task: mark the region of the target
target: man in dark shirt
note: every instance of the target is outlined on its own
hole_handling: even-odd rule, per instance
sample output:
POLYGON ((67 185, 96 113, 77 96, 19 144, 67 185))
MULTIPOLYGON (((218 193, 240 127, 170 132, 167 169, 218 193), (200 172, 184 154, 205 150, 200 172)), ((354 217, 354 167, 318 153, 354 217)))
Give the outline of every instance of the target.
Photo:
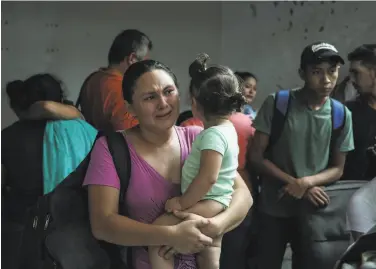
POLYGON ((370 180, 376 177, 376 44, 361 45, 348 55, 348 59, 351 63, 350 70, 350 74, 351 80, 354 86, 359 92, 359 96, 355 101, 351 101, 346 104, 352 113, 355 150, 347 156, 343 178, 347 180, 370 180))

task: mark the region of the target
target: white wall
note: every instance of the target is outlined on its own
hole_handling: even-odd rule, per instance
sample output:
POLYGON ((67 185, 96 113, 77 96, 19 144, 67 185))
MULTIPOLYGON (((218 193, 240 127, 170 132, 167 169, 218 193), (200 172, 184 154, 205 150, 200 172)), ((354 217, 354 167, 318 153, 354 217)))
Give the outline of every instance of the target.
MULTIPOLYGON (((114 37, 123 29, 137 28, 149 35, 155 44, 152 57, 165 63, 171 67, 180 80, 182 96, 182 110, 188 107, 187 93, 188 79, 188 66, 198 52, 207 52, 211 57, 213 63, 221 63, 236 69, 253 71, 260 79, 256 106, 260 105, 268 93, 276 91, 279 87, 296 87, 301 83, 297 73, 300 54, 304 46, 319 39, 334 43, 345 57, 350 50, 363 43, 376 43, 376 2, 278 2, 277 6, 272 2, 74 2, 2 2, 2 35, 1 84, 2 88, 1 127, 6 127, 16 119, 9 107, 5 92, 5 83, 14 79, 24 79, 33 74, 40 72, 52 72, 65 82, 69 99, 76 100, 80 86, 87 75, 96 69, 107 64, 107 54, 114 37), (293 15, 289 14, 292 8, 293 15)), ((346 73, 347 65, 342 72, 342 77, 346 73)))
POLYGON ((16 120, 15 116, 9 108, 4 86, 9 80, 22 79, 39 72, 52 72, 65 82, 69 98, 75 101, 82 83, 88 74, 98 68, 107 64, 107 53, 114 38, 122 29, 136 28, 148 34, 154 43, 154 49, 151 56, 170 66, 180 81, 182 93, 182 110, 189 104, 187 92, 188 80, 188 67, 199 52, 206 51, 216 63, 220 56, 221 16, 221 4, 213 2, 113 2, 109 3, 99 2, 2 2, 2 57, 1 68, 2 104, 1 109, 2 129, 16 120), (54 52, 49 51, 54 48, 54 52))
MULTIPOLYGON (((255 101, 256 107, 260 105, 269 93, 277 91, 280 87, 289 88, 299 86, 301 82, 297 72, 299 65, 301 52, 306 45, 319 40, 324 40, 334 44, 345 59, 348 53, 356 47, 365 43, 376 43, 376 2, 337 2, 333 1, 285 2, 271 2, 227 2, 222 4, 222 62, 236 69, 247 70, 255 73, 259 78, 258 94, 255 101), (290 9, 293 13, 291 16, 290 9)), ((348 67, 344 66, 341 71, 341 78, 346 74, 348 67)))

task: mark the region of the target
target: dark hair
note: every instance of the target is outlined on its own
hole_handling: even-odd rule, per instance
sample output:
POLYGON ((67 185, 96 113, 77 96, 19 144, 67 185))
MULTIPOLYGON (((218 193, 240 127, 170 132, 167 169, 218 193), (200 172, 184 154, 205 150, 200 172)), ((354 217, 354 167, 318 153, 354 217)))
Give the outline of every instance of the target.
POLYGON ((376 68, 376 44, 365 44, 361 46, 355 49, 355 50, 348 54, 348 60, 351 61, 360 61, 365 65, 369 67, 376 68))
POLYGON ((179 126, 185 121, 191 118, 193 118, 193 114, 191 110, 187 110, 187 111, 182 112, 179 116, 176 122, 176 125, 179 126))
POLYGON ((6 87, 6 91, 8 96, 10 100, 10 105, 13 110, 26 110, 34 103, 40 101, 48 101, 63 102, 64 94, 62 87, 62 83, 50 74, 46 73, 47 74, 40 74, 34 75, 24 81, 17 80, 7 83, 6 87))
POLYGON ((162 70, 169 74, 173 80, 177 88, 179 87, 177 79, 175 75, 170 68, 163 64, 157 61, 153 60, 145 60, 134 63, 130 66, 126 71, 123 77, 122 87, 123 91, 123 96, 126 101, 130 104, 132 103, 132 99, 134 92, 134 88, 138 79, 144 74, 151 71, 156 70, 162 70))
POLYGON ((205 117, 216 116, 226 116, 240 109, 241 106, 246 102, 244 97, 239 88, 239 82, 232 70, 227 67, 218 65, 219 66, 212 66, 206 69, 206 64, 209 59, 208 55, 202 52, 189 67, 189 74, 191 78, 189 89, 191 96, 196 99, 204 113, 205 117))
POLYGON ((125 30, 116 36, 113 42, 109 51, 108 58, 109 65, 114 64, 118 64, 122 62, 124 58, 128 56, 132 53, 135 53, 138 60, 142 60, 151 49, 153 45, 151 41, 147 35, 137 30, 129 29, 130 30, 125 30))
POLYGON ((239 78, 241 79, 238 81, 242 82, 248 79, 248 78, 252 78, 256 80, 256 81, 258 80, 256 76, 253 74, 249 72, 245 71, 236 71, 234 74, 239 78))

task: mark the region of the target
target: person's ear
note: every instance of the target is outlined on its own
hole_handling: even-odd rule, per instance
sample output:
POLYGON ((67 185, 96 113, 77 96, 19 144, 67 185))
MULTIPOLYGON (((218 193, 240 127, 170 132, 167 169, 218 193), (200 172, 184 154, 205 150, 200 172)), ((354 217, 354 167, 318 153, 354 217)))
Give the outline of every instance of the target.
POLYGON ((138 60, 136 55, 133 51, 126 59, 127 65, 129 66, 137 62, 138 62, 138 60))

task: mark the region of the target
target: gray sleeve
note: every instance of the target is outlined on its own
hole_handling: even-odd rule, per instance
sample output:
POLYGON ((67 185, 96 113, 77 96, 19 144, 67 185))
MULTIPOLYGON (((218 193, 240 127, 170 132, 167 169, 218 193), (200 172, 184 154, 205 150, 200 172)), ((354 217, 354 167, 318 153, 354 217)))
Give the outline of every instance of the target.
POLYGON ((357 191, 354 194, 350 200, 347 213, 348 226, 349 230, 357 232, 364 233, 368 232, 376 223, 376 177, 367 183, 363 186, 357 191))
POLYGON ((259 111, 257 112, 257 116, 253 122, 253 126, 256 130, 265 134, 270 135, 271 131, 272 119, 273 119, 275 94, 272 94, 267 97, 259 111))

